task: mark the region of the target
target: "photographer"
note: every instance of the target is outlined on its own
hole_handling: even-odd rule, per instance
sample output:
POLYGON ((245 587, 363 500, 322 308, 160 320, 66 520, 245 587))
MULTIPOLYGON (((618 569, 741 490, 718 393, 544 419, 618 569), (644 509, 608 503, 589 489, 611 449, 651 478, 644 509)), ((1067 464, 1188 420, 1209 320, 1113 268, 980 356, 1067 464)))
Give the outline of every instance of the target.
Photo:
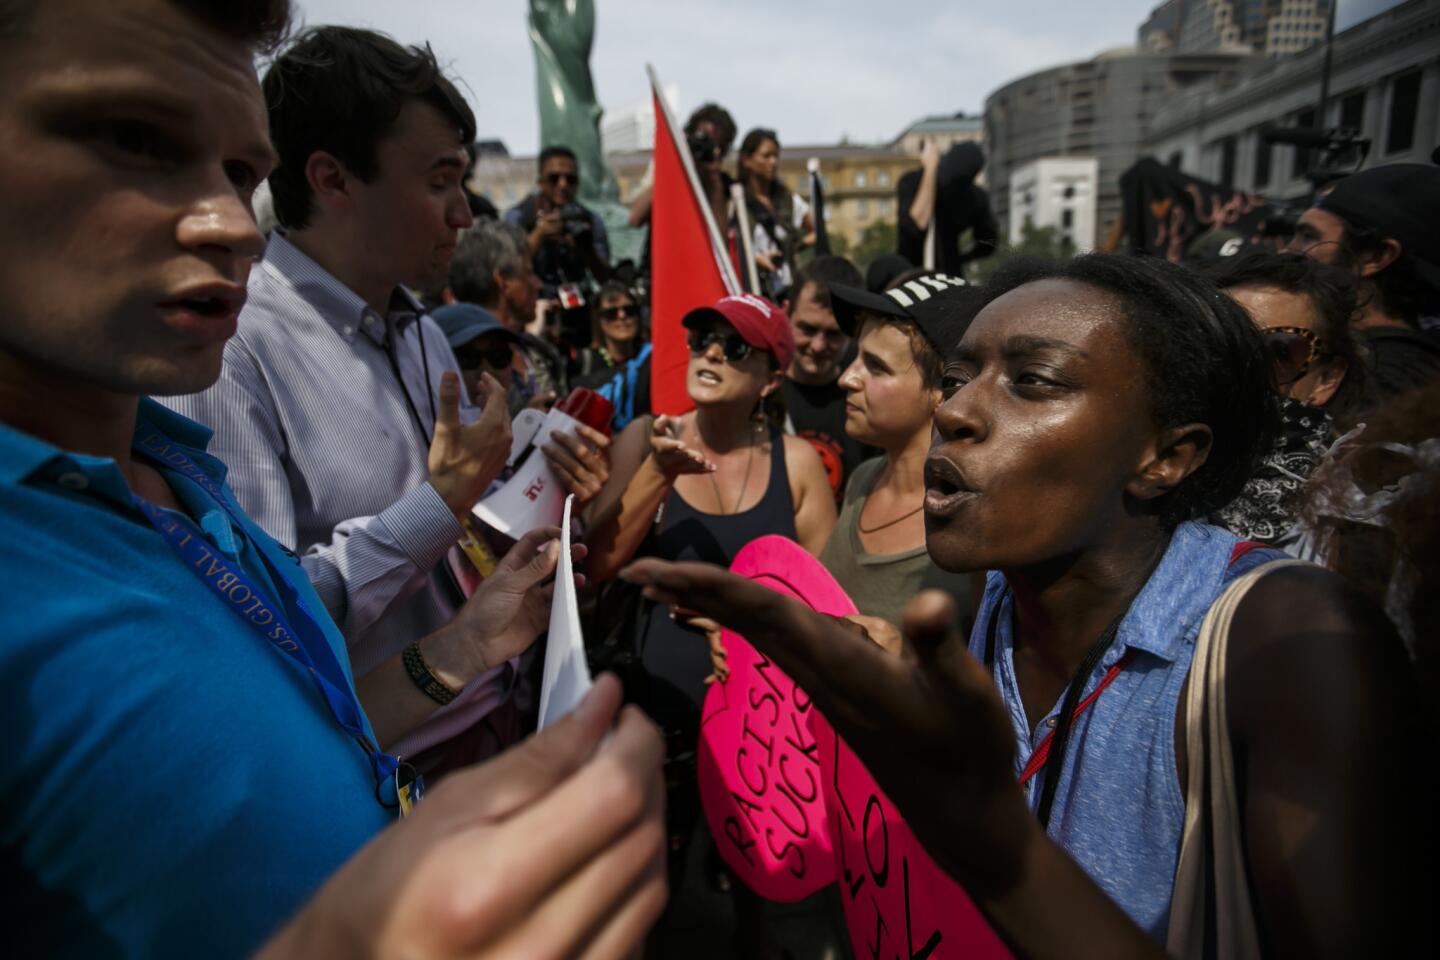
POLYGON ((565 312, 563 320, 566 338, 581 347, 589 342, 589 312, 584 308, 591 288, 609 277, 609 251, 606 230, 599 216, 576 200, 579 184, 578 161, 573 151, 563 146, 549 146, 539 154, 538 191, 507 212, 506 221, 524 230, 535 271, 548 289, 544 295, 558 298, 565 312))
MULTIPOLYGON (((687 120, 684 131, 703 191, 710 202, 717 226, 727 223, 730 177, 720 166, 733 145, 737 132, 736 124, 727 110, 715 103, 706 103, 694 111, 687 120)), ((648 223, 653 199, 653 160, 644 176, 640 187, 630 202, 630 225, 637 228, 648 223)))

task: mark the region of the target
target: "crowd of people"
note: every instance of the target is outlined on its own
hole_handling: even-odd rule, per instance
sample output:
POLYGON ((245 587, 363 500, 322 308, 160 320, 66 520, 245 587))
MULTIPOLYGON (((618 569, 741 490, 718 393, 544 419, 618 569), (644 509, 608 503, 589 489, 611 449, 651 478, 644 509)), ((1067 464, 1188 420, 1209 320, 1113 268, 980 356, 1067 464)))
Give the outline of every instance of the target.
MULTIPOLYGON (((0 0, 3 243, 0 411, 4 727, 15 750, 3 788, 8 951, 20 956, 630 957, 666 924, 696 851, 709 852, 695 761, 706 692, 730 674, 722 629, 739 632, 796 680, 874 776, 924 846, 1017 957, 1413 954, 1426 951, 1431 779, 1423 750, 1439 728, 1440 490, 1440 166, 1373 166, 1318 192, 1284 249, 1254 244, 1195 265, 1117 253, 1005 261, 982 286, 964 273, 995 237, 972 149, 928 150, 900 184, 900 249, 866 266, 818 250, 809 207, 777 177, 780 135, 706 103, 684 125, 702 200, 754 261, 757 286, 685 314, 687 414, 653 410, 647 263, 612 262, 604 220, 580 202, 579 159, 566 144, 543 145, 532 195, 504 212, 471 191, 475 112, 431 52, 364 29, 322 25, 292 35, 287 0, 0 0), (533 451, 576 502, 574 565, 596 685, 572 714, 535 733, 560 530, 487 530, 474 511, 520 468, 511 423, 565 404, 576 389, 608 400, 609 420, 555 431, 533 451), (789 536, 829 571, 860 612, 832 619, 726 570, 748 542, 789 536), (274 226, 256 224, 256 191, 268 191, 274 226)), ((778 956, 760 899, 709 856, 704 869, 734 896, 736 956, 778 956)), ((654 199, 643 185, 629 216, 643 226, 654 199)))

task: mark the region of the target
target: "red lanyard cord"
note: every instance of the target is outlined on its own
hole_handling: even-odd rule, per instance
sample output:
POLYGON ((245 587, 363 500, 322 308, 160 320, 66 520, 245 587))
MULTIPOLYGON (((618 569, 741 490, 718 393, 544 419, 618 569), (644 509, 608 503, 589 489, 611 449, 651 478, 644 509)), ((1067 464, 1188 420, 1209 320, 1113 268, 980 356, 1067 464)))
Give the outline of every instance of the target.
MULTIPOLYGON (((1131 650, 1112 666, 1095 690, 1080 702, 1080 694, 1086 681, 1114 641, 1123 618, 1124 614, 1114 620, 1090 647, 1067 687, 1063 699, 1057 728, 1048 735, 1034 751, 1019 781, 1025 783, 1046 765, 1053 751, 1058 758, 1057 770, 1062 769, 1073 723, 1098 697, 1123 669, 1131 657, 1131 650)), ((1036 813, 1043 829, 1047 829, 1059 779, 1058 773, 1045 779, 1036 813)), ((993 675, 994 653, 1000 611, 1004 599, 1002 594, 992 609, 987 628, 985 663, 993 675)))
MULTIPOLYGON (((1133 658, 1135 651, 1132 647, 1107 672, 1093 691, 1079 702, 1072 715, 1072 723, 1097 700, 1102 691, 1118 676, 1133 658)), ((1052 730, 1034 750, 1019 779, 1021 786, 1026 783, 1045 766, 1049 758, 1056 731, 1052 730)))

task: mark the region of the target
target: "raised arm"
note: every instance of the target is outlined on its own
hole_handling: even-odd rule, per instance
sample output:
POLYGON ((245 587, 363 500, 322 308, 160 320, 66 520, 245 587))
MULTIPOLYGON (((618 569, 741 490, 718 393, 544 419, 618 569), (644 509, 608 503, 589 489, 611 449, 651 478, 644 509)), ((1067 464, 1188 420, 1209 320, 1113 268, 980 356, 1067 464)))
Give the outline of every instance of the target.
MULTIPOLYGON (((545 583, 557 570, 559 528, 541 528, 528 532, 510 549, 448 624, 416 642, 428 672, 450 690, 460 692, 478 678, 525 651, 547 627, 554 585, 545 583)), ((410 675, 403 652, 396 654, 356 680, 356 690, 381 746, 388 749, 440 708, 439 702, 420 690, 410 675)), ((584 559, 584 546, 574 545, 572 558, 584 559)))
POLYGON ((1164 955, 1160 945, 1149 939, 1067 854, 1041 831, 1014 776, 1014 737, 1007 712, 985 668, 968 654, 952 597, 935 590, 920 594, 907 612, 904 627, 911 656, 898 657, 886 652, 845 621, 818 614, 796 601, 712 565, 644 559, 629 566, 623 576, 643 586, 649 599, 693 609, 741 634, 793 677, 865 764, 935 861, 963 886, 1016 956, 1070 958, 1157 958, 1164 955))
POLYGON ((921 158, 922 174, 916 194, 907 211, 910 219, 922 233, 928 230, 933 213, 936 197, 940 151, 938 146, 933 140, 925 145, 921 158))
MULTIPOLYGON (((1277 572, 1257 585, 1242 605, 1233 627, 1228 694, 1248 841, 1245 854, 1265 946, 1280 956, 1419 955, 1425 922, 1426 868, 1434 849, 1434 827, 1423 811, 1430 780, 1414 684, 1389 625, 1323 570, 1277 572)), ((1014 783, 1012 736, 1004 709, 987 673, 970 655, 953 622, 953 601, 937 591, 921 594, 906 613, 905 633, 914 661, 888 655, 854 631, 769 590, 707 565, 640 560, 624 572, 654 600, 693 608, 744 635, 802 685, 889 795, 932 856, 965 887, 1018 956, 1159 956, 1159 946, 1146 938, 1067 855, 1038 829, 1014 783)))
MULTIPOLYGON (((328 541, 307 546, 299 558, 328 612, 349 638, 360 634, 381 617, 393 601, 414 591, 461 535, 457 517, 465 514, 503 467, 509 444, 509 421, 498 382, 485 395, 502 397, 471 425, 458 424, 459 382, 451 371, 441 379, 441 418, 429 456, 430 478, 375 515, 347 519, 336 525, 328 541)), ((214 430, 210 451, 230 467, 227 481, 241 507, 266 532, 288 549, 297 550, 299 537, 293 496, 287 470, 288 444, 273 397, 248 347, 238 338, 227 344, 221 377, 213 387, 199 394, 165 399, 168 406, 214 430)))
POLYGON ((628 223, 633 228, 639 228, 648 223, 653 199, 653 185, 647 184, 639 189, 629 203, 628 223))
POLYGON ((661 417, 656 419, 640 418, 625 427, 612 449, 612 471, 605 487, 594 502, 586 537, 589 554, 586 571, 592 581, 603 582, 614 577, 642 543, 660 505, 671 490, 676 476, 683 472, 698 472, 712 468, 697 451, 692 450, 677 438, 678 422, 677 418, 661 417))

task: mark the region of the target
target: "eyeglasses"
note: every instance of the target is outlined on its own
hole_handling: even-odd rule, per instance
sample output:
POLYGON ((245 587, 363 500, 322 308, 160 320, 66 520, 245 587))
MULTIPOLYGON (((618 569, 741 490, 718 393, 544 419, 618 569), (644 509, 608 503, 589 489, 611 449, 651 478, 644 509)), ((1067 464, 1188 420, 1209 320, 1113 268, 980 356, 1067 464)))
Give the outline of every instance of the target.
POLYGON ((468 346, 456 351, 456 359, 462 369, 477 369, 483 364, 494 370, 504 370, 510 367, 513 361, 513 349, 511 344, 502 342, 483 347, 477 346, 468 346))
POLYGON ((602 319, 611 321, 616 320, 624 316, 635 316, 638 312, 633 305, 616 305, 611 307, 601 308, 600 313, 602 319))
POLYGON ((1315 332, 1307 328, 1291 326, 1266 327, 1261 331, 1276 367, 1277 380, 1280 386, 1287 386, 1297 381, 1307 373, 1310 366, 1322 356, 1322 344, 1315 332))
POLYGON ((732 363, 738 363, 744 360, 754 348, 738 333, 723 334, 714 330, 691 330, 688 335, 688 343, 691 355, 698 356, 707 352, 711 345, 719 343, 722 347, 725 359, 732 363))
POLYGON ((579 177, 578 173, 567 173, 553 172, 544 175, 543 180, 548 184, 552 186, 558 185, 562 182, 566 182, 573 185, 578 185, 579 181, 579 177))
POLYGON ((1320 250, 1328 246, 1341 247, 1341 240, 1312 239, 1304 238, 1297 234, 1291 237, 1281 249, 1281 253, 1287 253, 1311 256, 1315 259, 1321 259, 1313 255, 1312 251, 1320 250))

